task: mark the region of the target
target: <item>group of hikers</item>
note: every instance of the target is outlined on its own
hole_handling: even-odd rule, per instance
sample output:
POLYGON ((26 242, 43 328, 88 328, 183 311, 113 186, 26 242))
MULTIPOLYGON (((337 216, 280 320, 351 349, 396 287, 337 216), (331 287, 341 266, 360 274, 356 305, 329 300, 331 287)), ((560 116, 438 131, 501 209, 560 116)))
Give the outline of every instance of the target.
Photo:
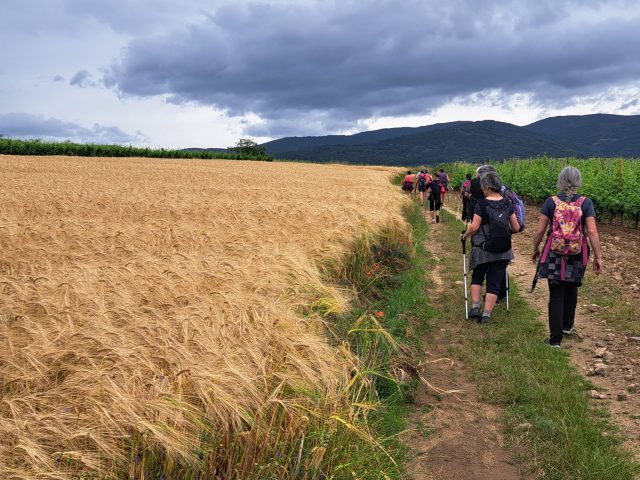
POLYGON ((425 168, 414 174, 409 170, 403 179, 402 188, 407 194, 415 196, 418 193, 420 205, 425 207, 428 200, 430 214, 432 223, 439 223, 441 220, 440 211, 444 202, 445 195, 449 188, 450 181, 449 177, 443 169, 433 175, 425 168))
MULTIPOLYGON (((595 208, 592 200, 577 193, 583 181, 580 171, 572 166, 566 166, 557 177, 557 194, 546 199, 541 208, 533 236, 531 260, 537 267, 532 286, 532 291, 539 279, 547 279, 549 291, 548 316, 550 336, 544 342, 552 347, 560 348, 564 335, 573 335, 578 289, 582 284, 591 252, 593 252, 593 271, 599 275, 602 269, 602 252, 595 219, 595 208)), ((472 271, 471 280, 471 308, 467 312, 466 318, 484 324, 489 323, 494 307, 506 297, 508 303, 508 280, 507 267, 514 258, 511 236, 523 232, 525 225, 525 204, 519 196, 504 185, 496 169, 491 164, 477 167, 475 178, 469 173, 461 186, 462 219, 467 225, 460 238, 465 254, 467 238, 472 242, 469 267, 472 271), (483 309, 481 309, 482 291, 486 281, 483 309)), ((402 189, 409 194, 416 191, 428 196, 433 223, 440 221, 440 209, 449 186, 449 178, 441 168, 436 179, 424 169, 417 176, 408 172, 404 179, 402 189), (425 175, 430 181, 424 180, 420 186, 420 175, 425 175)), ((421 195, 420 202, 424 205, 425 199, 421 195)))

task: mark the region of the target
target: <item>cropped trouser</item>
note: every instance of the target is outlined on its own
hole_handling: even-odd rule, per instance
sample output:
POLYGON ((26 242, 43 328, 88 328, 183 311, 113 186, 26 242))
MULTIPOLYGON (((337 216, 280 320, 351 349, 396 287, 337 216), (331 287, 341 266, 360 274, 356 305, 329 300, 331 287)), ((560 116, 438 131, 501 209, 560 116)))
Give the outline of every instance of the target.
POLYGON ((478 265, 473 269, 471 285, 482 285, 486 277, 486 289, 487 293, 498 295, 500 294, 501 286, 505 278, 506 270, 510 260, 498 260, 478 265))
POLYGON ((468 212, 469 198, 463 196, 462 201, 462 208, 461 217, 463 221, 467 221, 468 216, 468 212))
POLYGON ((549 298, 548 310, 549 318, 550 343, 555 344, 560 344, 563 337, 563 330, 569 330, 574 327, 575 312, 577 304, 577 299, 578 287, 576 283, 553 280, 548 281, 550 297, 549 298))

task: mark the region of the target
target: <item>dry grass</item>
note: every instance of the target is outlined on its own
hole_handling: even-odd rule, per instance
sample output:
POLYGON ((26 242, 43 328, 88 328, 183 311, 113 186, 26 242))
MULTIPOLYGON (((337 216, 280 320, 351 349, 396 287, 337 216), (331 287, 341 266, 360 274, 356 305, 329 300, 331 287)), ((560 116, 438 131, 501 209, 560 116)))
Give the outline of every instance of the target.
POLYGON ((350 422, 369 407, 350 403, 357 395, 351 376, 357 362, 345 348, 329 348, 320 314, 304 315, 310 305, 323 306, 313 311, 341 311, 352 295, 326 283, 317 267, 321 260, 340 258, 359 234, 394 224, 404 229, 399 210, 404 198, 389 186, 390 171, 382 168, 246 162, 10 157, 0 157, 0 428, 0 479, 154 478, 250 478, 263 469, 275 478, 291 478, 328 461, 326 441, 308 436, 333 420, 350 422))

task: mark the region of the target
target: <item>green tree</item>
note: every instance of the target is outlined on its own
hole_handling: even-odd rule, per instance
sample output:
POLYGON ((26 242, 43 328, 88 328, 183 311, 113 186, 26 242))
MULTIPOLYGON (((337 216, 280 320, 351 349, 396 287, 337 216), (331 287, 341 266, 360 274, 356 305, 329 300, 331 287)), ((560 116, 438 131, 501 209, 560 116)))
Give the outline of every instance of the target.
POLYGON ((258 144, 253 140, 249 138, 241 138, 236 142, 235 146, 229 148, 230 150, 235 152, 243 156, 251 156, 259 158, 266 156, 266 147, 262 146, 258 144))

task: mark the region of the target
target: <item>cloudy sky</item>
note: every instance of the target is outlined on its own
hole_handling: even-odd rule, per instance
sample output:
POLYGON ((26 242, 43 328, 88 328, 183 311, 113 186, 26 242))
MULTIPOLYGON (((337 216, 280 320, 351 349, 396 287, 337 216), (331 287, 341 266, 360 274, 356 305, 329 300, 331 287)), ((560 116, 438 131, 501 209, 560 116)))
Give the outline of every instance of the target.
POLYGON ((640 114, 640 2, 582 0, 153 0, 0 0, 0 133, 6 136, 174 147, 230 146, 240 137, 249 136, 259 141, 285 136, 346 133, 392 126, 416 126, 445 121, 495 119, 523 125, 551 115, 597 113, 640 114))

